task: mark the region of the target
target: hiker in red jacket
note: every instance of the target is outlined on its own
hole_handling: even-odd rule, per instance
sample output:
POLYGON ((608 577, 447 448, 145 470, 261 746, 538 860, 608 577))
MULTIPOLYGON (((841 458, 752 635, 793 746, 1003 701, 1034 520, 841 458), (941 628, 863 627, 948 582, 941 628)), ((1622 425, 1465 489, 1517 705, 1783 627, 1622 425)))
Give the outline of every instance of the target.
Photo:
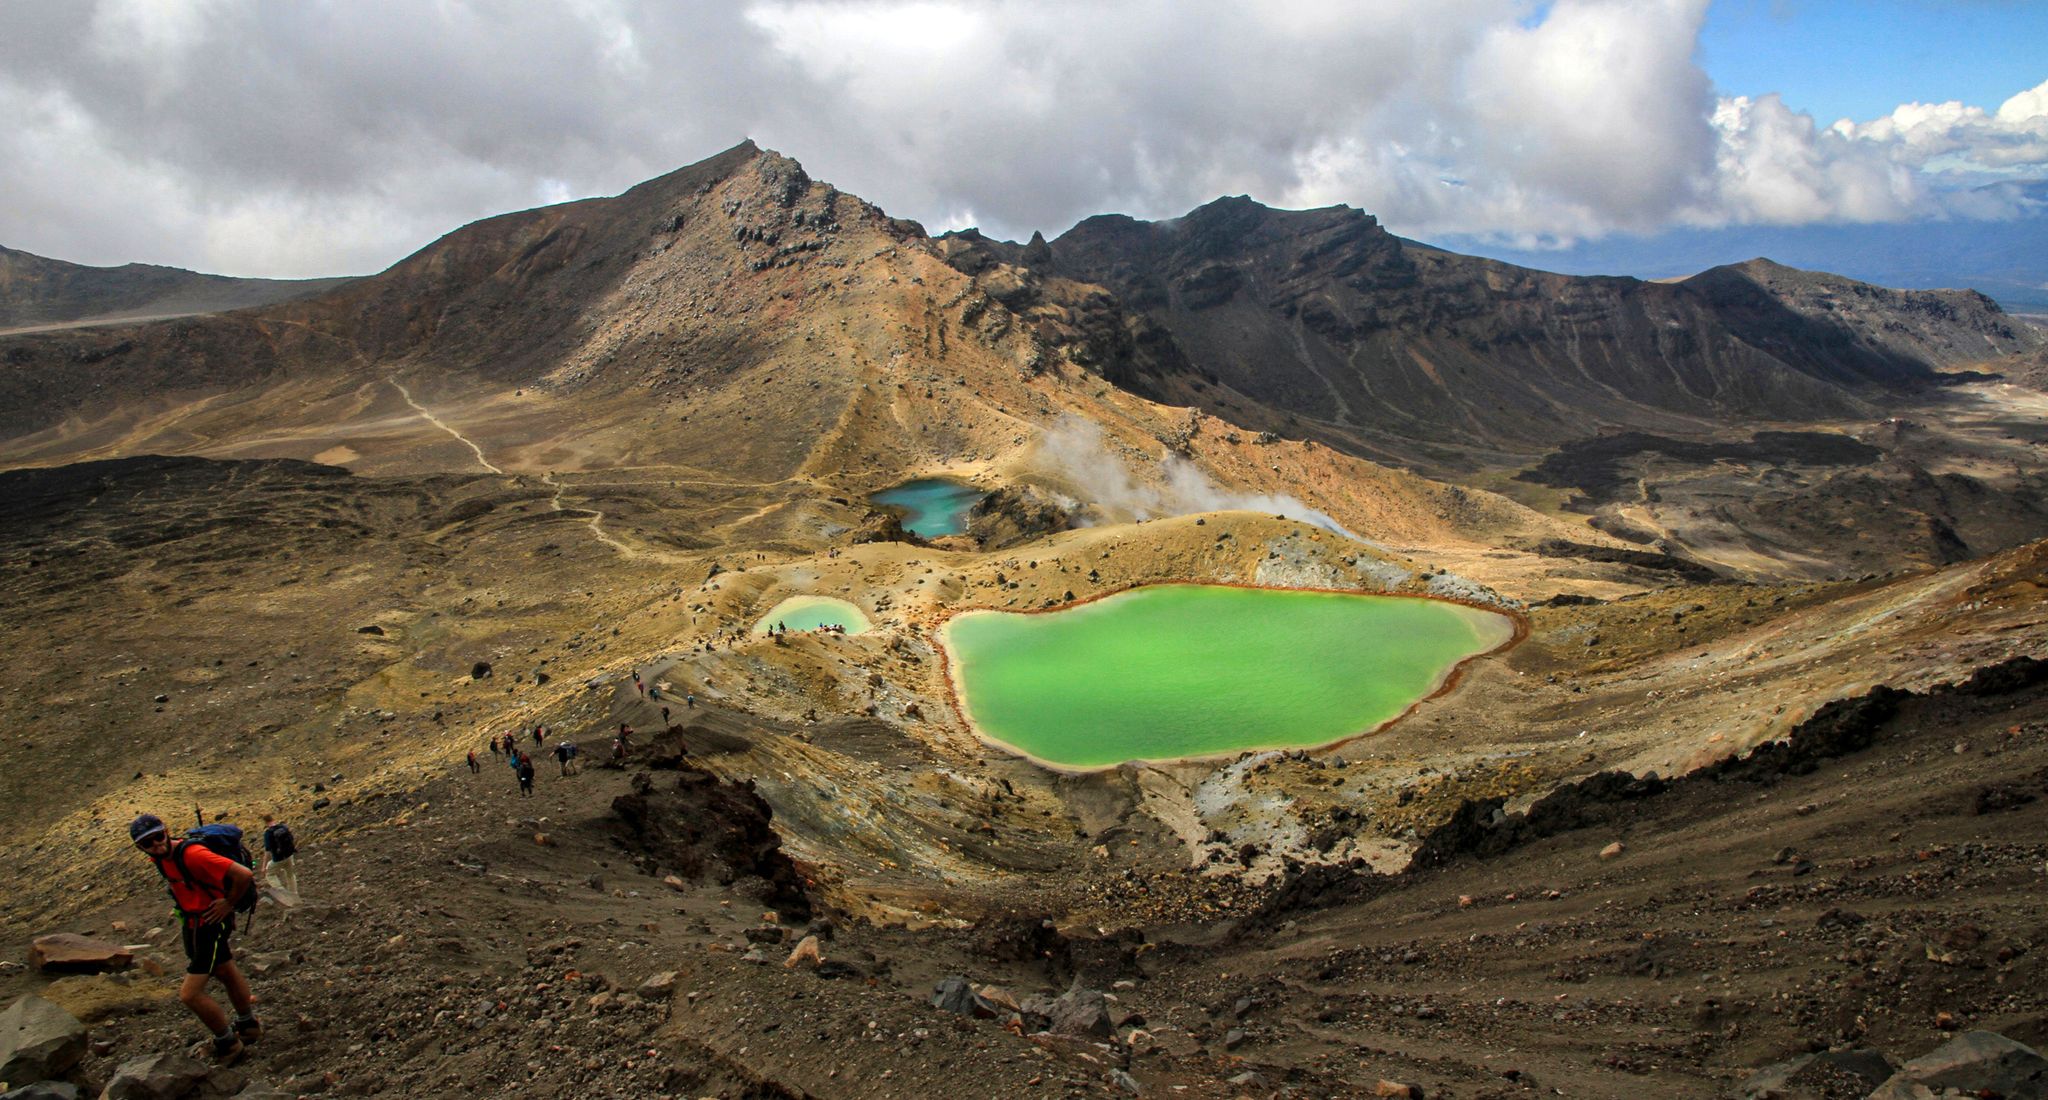
POLYGON ((241 1056, 245 1043, 257 1041, 263 1029, 253 1014, 253 995, 247 981, 234 962, 229 945, 236 902, 255 889, 252 871, 190 840, 172 841, 163 820, 145 813, 130 824, 131 840, 145 853, 167 881, 181 917, 184 947, 188 957, 187 972, 179 991, 179 998, 213 1033, 213 1052, 217 1061, 228 1064, 241 1056), (207 990, 210 978, 220 979, 237 1013, 232 1022, 207 990))

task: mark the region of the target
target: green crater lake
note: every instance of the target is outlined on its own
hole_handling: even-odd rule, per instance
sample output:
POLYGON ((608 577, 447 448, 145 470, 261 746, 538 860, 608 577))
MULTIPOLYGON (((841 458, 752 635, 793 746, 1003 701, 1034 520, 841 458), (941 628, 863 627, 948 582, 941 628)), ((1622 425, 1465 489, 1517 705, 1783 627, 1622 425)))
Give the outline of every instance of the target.
POLYGON ((777 623, 794 632, 810 631, 821 626, 842 626, 847 635, 864 633, 871 628, 870 622, 860 609, 849 601, 825 596, 801 595, 788 598, 777 604, 754 625, 752 633, 766 635, 777 623))
POLYGON ((944 478, 930 478, 910 481, 877 493, 870 498, 875 503, 904 512, 902 523, 906 531, 924 538, 961 534, 966 531, 969 511, 987 494, 970 485, 944 478))
POLYGON ((1463 661, 1501 647, 1514 636, 1515 622, 1502 614, 1440 600, 1183 584, 1146 586, 1059 611, 1033 614, 969 610, 947 621, 940 635, 963 716, 980 735, 1057 768, 1090 769, 1131 761, 1213 756, 1248 750, 1321 746, 1375 729, 1438 690, 1463 661))

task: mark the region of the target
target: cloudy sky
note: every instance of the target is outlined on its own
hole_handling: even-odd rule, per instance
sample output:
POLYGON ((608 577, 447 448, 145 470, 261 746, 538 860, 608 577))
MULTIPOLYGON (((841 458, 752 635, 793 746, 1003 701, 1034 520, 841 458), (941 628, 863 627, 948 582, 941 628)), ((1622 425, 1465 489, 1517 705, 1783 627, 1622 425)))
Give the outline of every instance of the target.
POLYGON ((456 225, 493 213, 618 190, 751 137, 800 160, 814 174, 936 230, 975 224, 1004 237, 1059 232, 1093 212, 1168 218, 1221 194, 1248 193, 1275 206, 1354 204, 1406 236, 1476 235, 1513 243, 1556 243, 1679 226, 2013 217, 2020 199, 1982 183, 2048 177, 2048 3, 1990 0, 1824 3, 1817 0, 1271 0, 559 0, 553 3, 473 0, 0 0, 0 244, 83 263, 153 262, 242 275, 302 276, 376 271, 456 225))

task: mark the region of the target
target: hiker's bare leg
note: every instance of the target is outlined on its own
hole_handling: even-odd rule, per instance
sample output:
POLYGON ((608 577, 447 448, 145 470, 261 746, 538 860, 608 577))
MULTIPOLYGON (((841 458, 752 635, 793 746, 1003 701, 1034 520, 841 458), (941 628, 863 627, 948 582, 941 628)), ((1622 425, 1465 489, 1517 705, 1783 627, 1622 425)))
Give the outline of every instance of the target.
MULTIPOLYGON (((218 1035, 226 1031, 229 1025, 229 1020, 225 1012, 206 990, 211 975, 201 974, 186 974, 179 988, 179 1000, 201 1020, 211 1034, 218 1035)), ((248 992, 247 984, 236 971, 236 977, 245 997, 248 992)))
MULTIPOLYGON (((221 980, 238 1015, 246 1017, 253 1014, 253 994, 249 985, 236 963, 229 961, 213 971, 213 975, 221 980)), ((214 1003, 208 998, 208 1004, 214 1003)))

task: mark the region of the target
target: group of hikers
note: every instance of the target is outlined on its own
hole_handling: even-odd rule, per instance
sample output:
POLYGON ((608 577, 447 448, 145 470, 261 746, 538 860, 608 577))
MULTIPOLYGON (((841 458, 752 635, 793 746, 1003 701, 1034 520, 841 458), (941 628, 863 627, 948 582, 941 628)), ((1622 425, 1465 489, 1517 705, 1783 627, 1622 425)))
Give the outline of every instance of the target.
MULTIPOLYGON (((516 777, 522 796, 532 796, 535 767, 531 755, 520 746, 520 734, 506 734, 502 738, 494 734, 489 740, 489 753, 503 758, 516 777)), ((561 777, 576 775, 581 769, 581 748, 575 741, 560 740, 550 752, 557 761, 561 777)), ((622 722, 613 742, 612 760, 623 761, 633 732, 630 725, 622 722)), ((546 726, 536 725, 531 732, 535 748, 544 748, 547 737, 546 726)), ((482 772, 482 762, 473 749, 467 752, 465 764, 473 774, 482 772)), ((668 708, 663 707, 663 719, 668 719, 668 708)))
MULTIPOLYGON (((810 628, 809 632, 815 634, 844 635, 847 631, 843 623, 821 623, 810 628)), ((773 637, 779 639, 787 635, 788 631, 786 623, 778 620, 767 632, 773 637)))
MULTIPOLYGON (((631 676, 637 695, 641 698, 658 704, 663 702, 663 685, 659 683, 647 684, 636 670, 631 676)), ((686 691, 682 697, 687 709, 694 709, 697 700, 693 692, 686 691)), ((665 720, 668 716, 669 710, 665 705, 661 710, 665 720)), ((673 694, 671 689, 671 697, 669 701, 673 702, 673 694)))
POLYGON ((223 823, 206 824, 202 813, 199 824, 174 841, 163 819, 145 812, 129 824, 130 840, 147 856, 165 881, 179 915, 182 943, 188 960, 178 999, 210 1030, 214 1059, 224 1064, 233 1062, 264 1033, 254 1013, 254 994, 235 961, 230 944, 237 913, 253 914, 261 880, 270 887, 289 892, 294 902, 300 897, 296 841, 289 827, 271 814, 263 814, 262 865, 254 866, 240 827, 223 823), (207 990, 213 979, 220 980, 236 1013, 232 1019, 207 990))
MULTIPOLYGON (((162 818, 144 813, 129 823, 130 838, 165 880, 178 911, 187 967, 178 998, 211 1031, 213 1057, 223 1065, 235 1061, 263 1034, 250 984, 235 962, 230 943, 238 914, 253 914, 257 898, 269 888, 285 892, 291 905, 300 900, 296 841, 289 827, 271 814, 263 814, 262 863, 254 862, 237 825, 203 820, 176 840, 162 818), (232 1019, 207 990, 216 978, 224 986, 235 1014, 232 1019)), ((522 797, 532 797, 535 766, 521 739, 530 735, 535 752, 546 747, 548 727, 537 724, 531 729, 489 738, 489 752, 504 759, 515 774, 522 797)), ((551 750, 564 778, 580 771, 580 747, 563 738, 551 750)), ((612 761, 623 762, 632 746, 633 728, 622 721, 612 744, 612 761)), ((659 685, 648 685, 636 671, 632 678, 639 698, 662 702, 659 685)), ((483 769, 477 753, 469 749, 466 762, 473 775, 483 769)), ((685 707, 695 708, 696 696, 684 693, 685 707)), ((669 719, 669 707, 661 706, 664 723, 669 719)))
MULTIPOLYGON (((515 776, 522 796, 531 798, 536 769, 531 755, 519 745, 519 734, 506 734, 502 738, 494 734, 489 740, 489 753, 502 757, 515 776)), ((560 776, 567 777, 577 774, 581 771, 581 748, 575 741, 560 740, 550 752, 558 762, 560 776)), ((612 744, 612 760, 617 764, 625 759, 634 731, 629 724, 622 722, 612 744)), ((468 750, 465 764, 475 774, 482 772, 482 762, 474 750, 468 750)), ((531 734, 536 749, 544 747, 547 735, 545 726, 535 726, 531 734)), ((663 707, 663 719, 668 719, 668 708, 663 707)))
MULTIPOLYGON (((494 734, 489 741, 489 751, 495 756, 502 756, 516 777, 522 796, 528 797, 532 795, 535 770, 531 755, 519 746, 520 734, 505 734, 502 739, 494 734)), ((573 764, 579 753, 579 748, 574 742, 563 740, 551 751, 559 763, 563 777, 573 773, 573 764)), ((530 733, 536 750, 545 746, 547 731, 545 725, 536 725, 530 733)), ((468 750, 466 763, 471 773, 481 773, 482 767, 475 750, 468 750)))

